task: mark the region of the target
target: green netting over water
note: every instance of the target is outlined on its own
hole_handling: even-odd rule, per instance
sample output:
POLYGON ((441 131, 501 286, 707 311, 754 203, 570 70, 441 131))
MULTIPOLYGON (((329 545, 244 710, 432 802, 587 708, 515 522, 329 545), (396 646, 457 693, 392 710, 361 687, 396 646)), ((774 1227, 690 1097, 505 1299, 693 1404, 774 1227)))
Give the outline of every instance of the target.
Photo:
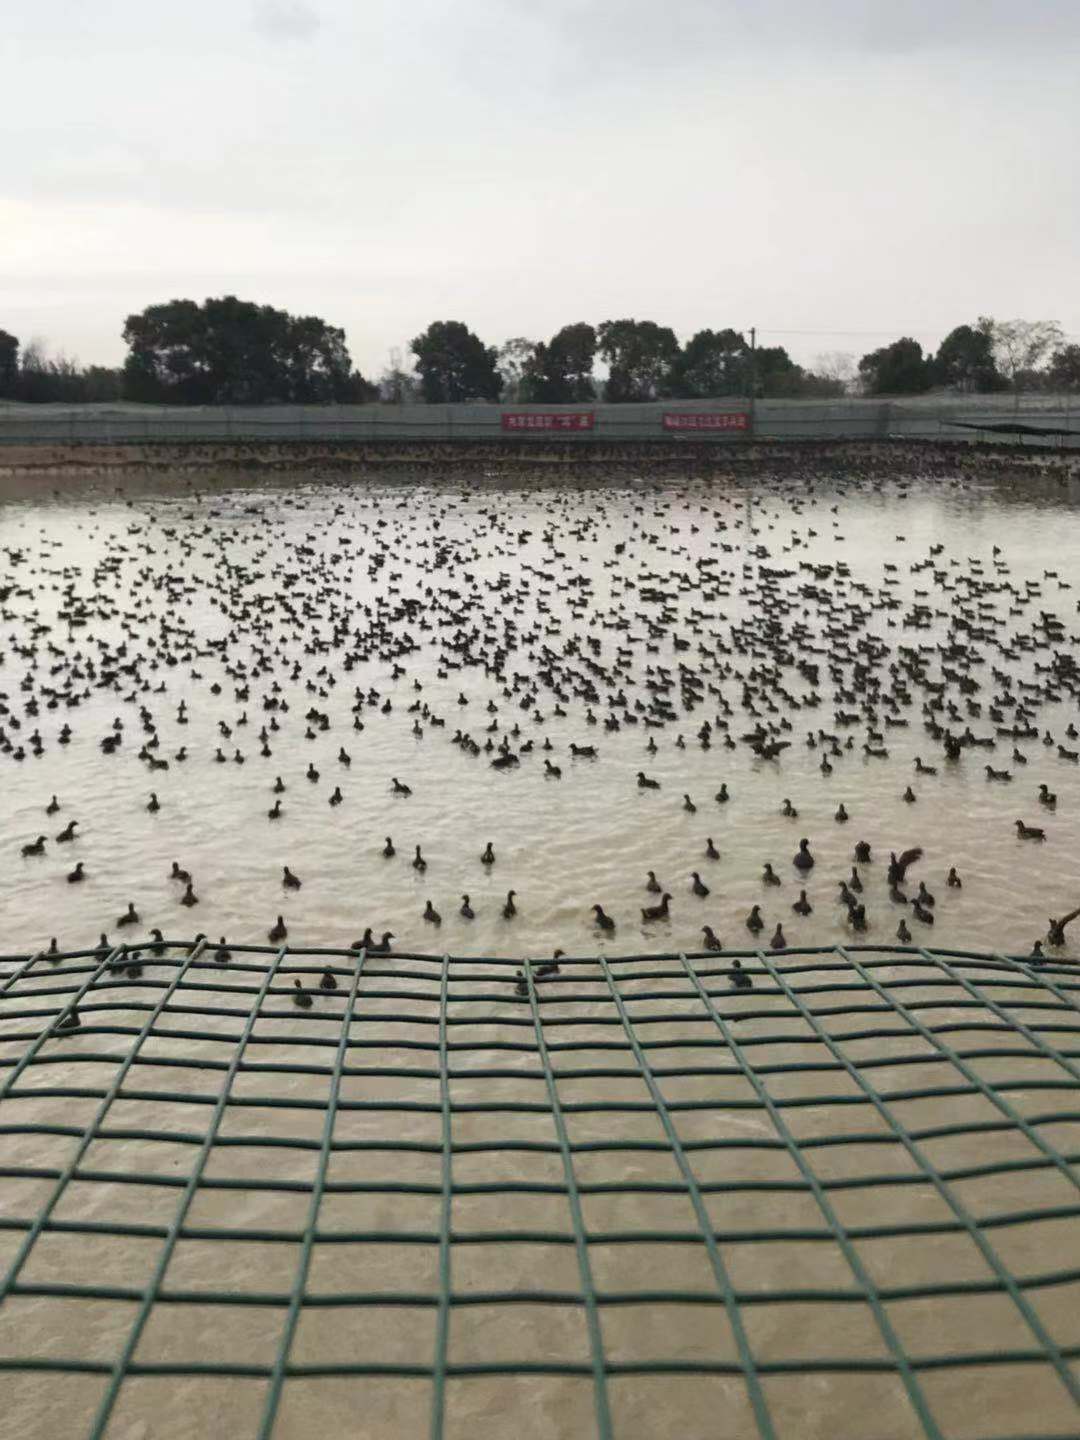
POLYGON ((475 1435, 993 1436, 1076 1436, 1080 1385, 1080 976, 1072 963, 880 946, 570 959, 551 963, 391 954, 174 942, 0 959, 0 1393, 14 1434, 475 1435))

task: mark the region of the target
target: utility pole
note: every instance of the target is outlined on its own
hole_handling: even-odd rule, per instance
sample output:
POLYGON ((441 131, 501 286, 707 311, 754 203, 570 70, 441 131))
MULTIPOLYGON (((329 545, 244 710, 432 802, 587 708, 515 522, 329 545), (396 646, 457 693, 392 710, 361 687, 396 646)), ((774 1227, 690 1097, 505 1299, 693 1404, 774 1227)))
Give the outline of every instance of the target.
POLYGON ((756 327, 751 326, 750 331, 750 363, 749 367, 750 411, 750 436, 754 436, 756 432, 756 411, 755 407, 756 391, 756 327))

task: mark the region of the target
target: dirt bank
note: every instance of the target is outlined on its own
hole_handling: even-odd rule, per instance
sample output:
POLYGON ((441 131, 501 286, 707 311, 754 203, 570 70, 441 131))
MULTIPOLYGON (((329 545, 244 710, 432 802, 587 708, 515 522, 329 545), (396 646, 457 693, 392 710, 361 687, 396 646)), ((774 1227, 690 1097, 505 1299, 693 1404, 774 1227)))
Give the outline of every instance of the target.
POLYGON ((1064 480, 1080 478, 1080 453, 932 441, 759 442, 730 445, 663 440, 613 442, 549 441, 373 442, 239 442, 109 444, 93 442, 13 444, 0 447, 0 475, 79 476, 158 472, 265 471, 432 477, 436 475, 522 475, 538 471, 569 476, 604 473, 620 476, 751 473, 766 468, 773 472, 796 471, 808 464, 834 466, 869 476, 895 474, 898 468, 921 474, 991 471, 1052 474, 1064 480))

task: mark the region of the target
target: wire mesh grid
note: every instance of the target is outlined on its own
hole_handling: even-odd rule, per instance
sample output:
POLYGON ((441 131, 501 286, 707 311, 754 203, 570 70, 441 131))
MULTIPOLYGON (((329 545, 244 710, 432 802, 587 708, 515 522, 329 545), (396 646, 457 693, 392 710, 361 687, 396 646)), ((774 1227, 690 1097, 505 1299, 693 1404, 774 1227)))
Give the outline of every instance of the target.
POLYGON ((6 1415, 22 1434, 342 1433, 466 1435, 529 1434, 720 1434, 744 1436, 1075 1436, 1080 1387, 1080 987, 1074 966, 999 955, 880 946, 524 961, 211 944, 204 939, 0 958, 0 1359, 6 1415))

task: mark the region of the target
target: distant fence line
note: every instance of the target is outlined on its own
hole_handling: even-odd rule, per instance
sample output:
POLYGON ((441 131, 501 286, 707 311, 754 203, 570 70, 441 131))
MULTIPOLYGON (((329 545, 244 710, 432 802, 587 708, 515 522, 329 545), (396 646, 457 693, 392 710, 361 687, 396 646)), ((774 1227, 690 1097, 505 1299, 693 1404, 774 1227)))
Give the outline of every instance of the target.
POLYGON ((640 404, 555 406, 469 404, 431 405, 172 407, 122 405, 0 405, 0 444, 89 443, 338 442, 557 439, 578 443, 675 438, 732 445, 747 440, 974 440, 1080 448, 1080 395, 993 395, 894 399, 667 401, 640 404))

